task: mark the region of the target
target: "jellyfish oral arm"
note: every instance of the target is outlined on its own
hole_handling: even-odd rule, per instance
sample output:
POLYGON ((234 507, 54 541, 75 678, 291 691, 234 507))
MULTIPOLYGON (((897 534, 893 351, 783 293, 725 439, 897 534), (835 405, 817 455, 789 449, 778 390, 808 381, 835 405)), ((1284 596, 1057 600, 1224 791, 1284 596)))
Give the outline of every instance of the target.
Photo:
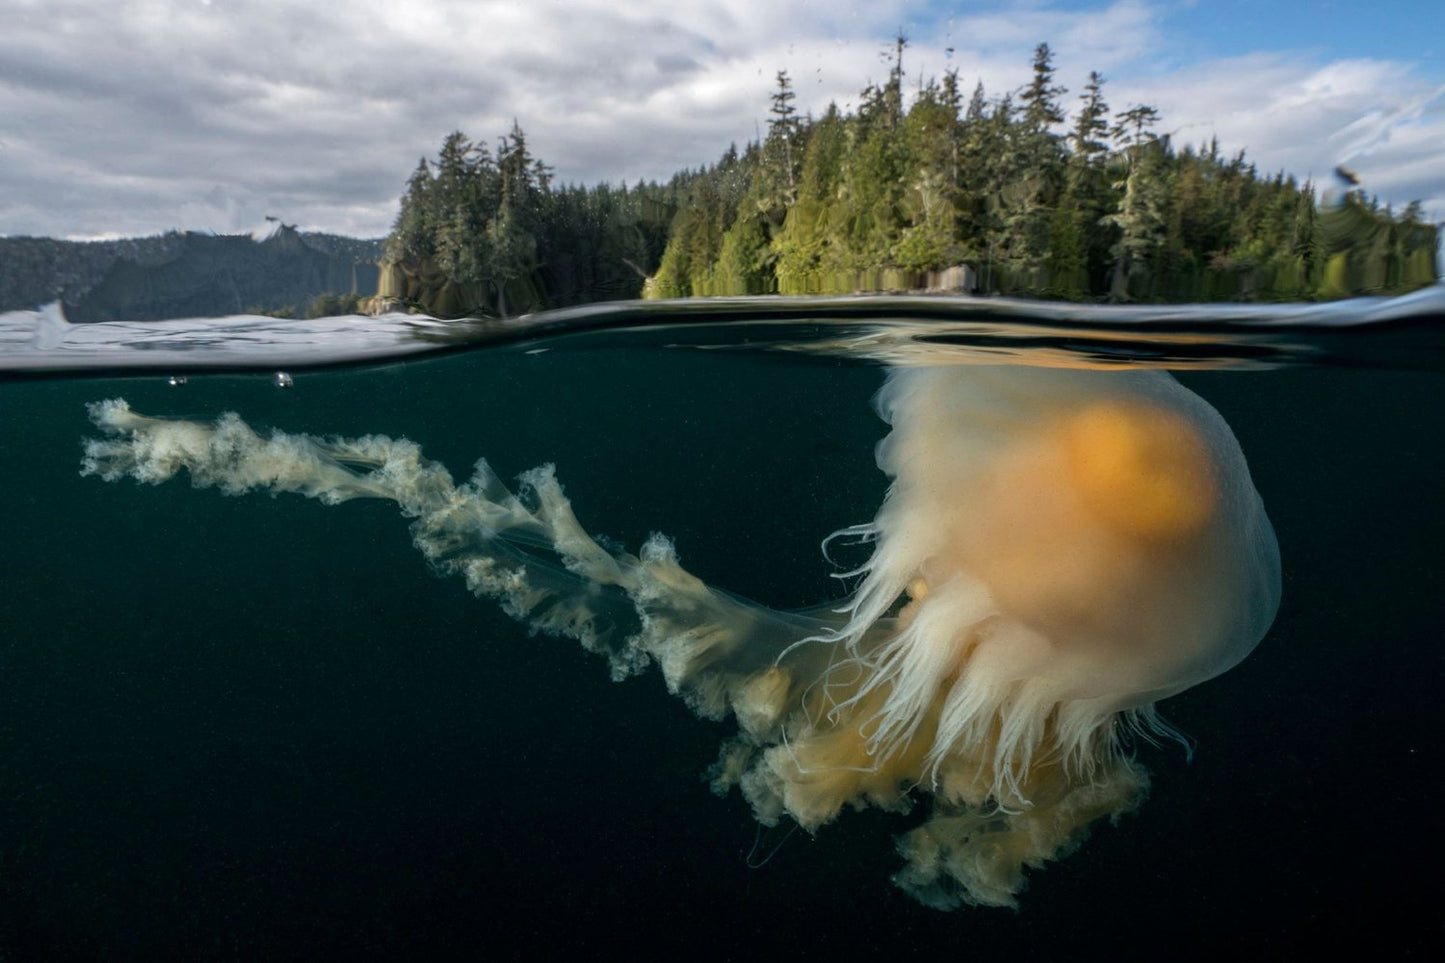
POLYGON ((475 594, 495 599, 507 613, 537 631, 579 640, 586 649, 608 656, 614 677, 625 678, 657 660, 671 688, 709 717, 720 718, 729 710, 730 689, 771 664, 777 653, 795 640, 821 631, 837 618, 775 612, 710 588, 683 568, 669 539, 654 534, 636 555, 604 548, 579 523, 550 464, 523 473, 517 494, 512 493, 483 459, 468 482, 458 486, 444 466, 426 459, 414 442, 377 435, 348 439, 271 431, 263 436, 230 412, 211 422, 156 418, 135 413, 121 398, 90 404, 90 418, 105 434, 85 441, 81 475, 159 485, 185 471, 194 486, 237 496, 252 491, 301 494, 335 506, 361 497, 393 501, 412 522, 413 542, 441 573, 461 575, 475 594))

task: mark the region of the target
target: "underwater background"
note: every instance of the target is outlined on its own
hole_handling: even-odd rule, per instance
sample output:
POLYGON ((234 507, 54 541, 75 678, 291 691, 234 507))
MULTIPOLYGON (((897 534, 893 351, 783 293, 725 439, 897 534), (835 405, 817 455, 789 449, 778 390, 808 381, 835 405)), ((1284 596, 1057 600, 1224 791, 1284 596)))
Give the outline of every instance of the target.
MULTIPOLYGON (((888 883, 899 862, 891 841, 918 817, 851 811, 816 835, 759 830, 741 796, 714 797, 703 776, 732 726, 696 719, 653 672, 615 685, 602 658, 526 630, 456 580, 432 575, 391 503, 354 502, 330 509, 296 496, 227 498, 186 485, 109 485, 78 475, 87 401, 124 396, 138 412, 209 419, 233 409, 253 424, 324 435, 403 434, 461 477, 484 455, 503 478, 551 461, 584 526, 634 550, 654 530, 674 538, 684 566, 708 583, 777 609, 843 598, 818 545, 831 531, 873 518, 887 485, 872 456, 886 428, 870 408, 882 367, 843 356, 665 349, 665 336, 495 347, 351 369, 295 372, 290 391, 265 372, 197 375, 174 387, 163 374, 0 382, 4 510, 0 606, 0 959, 268 959, 633 953, 730 959, 952 953, 995 959, 1120 959, 1217 948, 1247 959, 1290 957, 1362 932, 1383 956, 1433 955, 1445 942, 1434 873, 1441 857, 1439 713, 1445 595, 1441 372, 1432 340, 1391 333, 1391 365, 1377 361, 1380 334, 1366 331, 1324 363, 1175 373, 1219 410, 1236 433, 1280 539, 1284 600, 1271 633, 1239 668, 1161 704, 1162 715, 1196 741, 1192 761, 1178 745, 1139 748, 1154 783, 1149 801, 1117 826, 1099 825, 1078 852, 1032 873, 1019 910, 934 912, 888 883)), ((1045 339, 1005 361, 1052 360, 1062 343, 1045 339)))

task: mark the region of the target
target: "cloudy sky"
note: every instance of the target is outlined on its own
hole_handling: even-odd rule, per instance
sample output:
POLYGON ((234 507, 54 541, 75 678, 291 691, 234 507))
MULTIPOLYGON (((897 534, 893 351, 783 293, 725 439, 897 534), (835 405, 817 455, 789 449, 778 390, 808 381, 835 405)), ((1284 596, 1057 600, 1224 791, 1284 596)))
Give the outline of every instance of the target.
POLYGON ((979 78, 993 96, 1024 84, 1034 44, 1049 42, 1070 109, 1091 68, 1103 72, 1110 105, 1154 104, 1177 140, 1200 142, 1216 135, 1229 153, 1245 147, 1260 167, 1327 181, 1337 162, 1360 172, 1366 188, 1397 204, 1420 197, 1436 220, 1445 217, 1445 5, 1435 0, 1336 2, 1293 0, 898 0, 326 0, 0 0, 0 233, 87 237, 147 234, 174 228, 244 233, 272 214, 307 229, 376 237, 389 229, 406 176, 453 128, 490 142, 519 120, 534 150, 566 181, 662 179, 756 136, 778 68, 789 70, 805 110, 851 103, 865 84, 886 74, 880 53, 900 27, 911 42, 904 63, 912 81, 956 67, 967 90, 979 78))

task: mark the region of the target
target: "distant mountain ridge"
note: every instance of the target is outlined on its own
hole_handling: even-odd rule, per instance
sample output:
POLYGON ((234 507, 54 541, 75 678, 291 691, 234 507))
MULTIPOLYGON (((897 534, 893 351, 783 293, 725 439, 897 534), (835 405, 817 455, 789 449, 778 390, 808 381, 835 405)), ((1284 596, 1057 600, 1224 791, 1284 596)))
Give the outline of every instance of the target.
POLYGON ((298 232, 293 226, 283 224, 267 237, 173 232, 160 236, 100 241, 72 241, 30 237, 0 238, 0 311, 31 308, 60 299, 70 320, 77 322, 256 313, 301 315, 308 304, 323 296, 368 297, 376 293, 384 240, 298 232))

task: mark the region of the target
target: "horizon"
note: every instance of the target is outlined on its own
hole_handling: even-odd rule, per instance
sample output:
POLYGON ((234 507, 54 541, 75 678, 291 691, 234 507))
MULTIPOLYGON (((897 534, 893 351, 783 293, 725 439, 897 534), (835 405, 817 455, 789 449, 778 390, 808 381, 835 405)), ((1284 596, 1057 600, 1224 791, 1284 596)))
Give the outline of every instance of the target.
POLYGON ((1401 34, 1436 40, 1445 17, 1423 1, 1376 4, 1369 19, 1291 0, 1282 3, 1016 0, 961 5, 903 0, 816 12, 795 1, 756 10, 744 0, 652 3, 570 3, 565 16, 491 2, 462 6, 435 0, 377 8, 166 0, 136 5, 0 0, 10 28, 0 42, 0 153, 0 235, 109 240, 182 232, 255 235, 271 216, 302 231, 371 239, 389 234, 408 175, 454 129, 490 146, 518 120, 533 152, 555 170, 557 183, 633 185, 716 163, 726 149, 758 139, 779 69, 790 72, 801 112, 820 115, 831 100, 847 111, 867 84, 885 78, 883 55, 898 32, 907 37, 907 88, 956 68, 964 91, 981 81, 991 99, 1024 85, 1036 43, 1049 43, 1070 117, 1089 70, 1099 70, 1113 112, 1144 102, 1156 106, 1177 148, 1218 138, 1223 154, 1245 153, 1263 175, 1280 172, 1328 191, 1336 164, 1359 173, 1364 191, 1397 208, 1419 199, 1429 220, 1445 220, 1445 63, 1434 48, 1400 49, 1401 34))

